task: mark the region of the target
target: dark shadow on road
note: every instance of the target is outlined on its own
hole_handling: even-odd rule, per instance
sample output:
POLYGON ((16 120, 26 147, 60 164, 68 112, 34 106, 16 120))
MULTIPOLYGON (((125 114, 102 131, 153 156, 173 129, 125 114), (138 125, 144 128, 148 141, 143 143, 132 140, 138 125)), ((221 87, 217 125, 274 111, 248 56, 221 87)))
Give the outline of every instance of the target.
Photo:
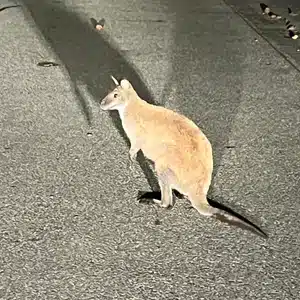
MULTIPOLYGON (((81 109, 84 114, 88 124, 92 125, 92 114, 91 109, 86 101, 81 95, 77 84, 80 83, 86 85, 87 89, 94 99, 98 102, 113 88, 113 84, 110 75, 114 75, 117 79, 128 78, 132 83, 140 96, 153 104, 153 97, 134 67, 121 55, 116 46, 114 46, 105 32, 101 33, 92 28, 89 18, 85 22, 75 13, 70 11, 61 4, 52 4, 44 0, 21 0, 27 8, 38 28, 55 53, 64 65, 72 82, 81 109)), ((158 187, 157 180, 148 164, 142 155, 139 155, 138 161, 152 189, 157 191, 158 187)), ((123 129, 117 111, 111 111, 110 115, 114 125, 125 140, 129 147, 129 142, 123 129)))
MULTIPOLYGON (((243 54, 237 49, 230 47, 230 41, 224 44, 225 38, 219 42, 211 36, 219 28, 213 24, 220 15, 208 22, 202 22, 200 17, 210 11, 203 11, 204 5, 196 0, 190 0, 187 6, 183 1, 160 0, 166 2, 168 13, 172 15, 176 14, 176 23, 173 30, 173 45, 170 58, 172 67, 163 94, 162 105, 170 95, 174 84, 180 93, 175 96, 179 98, 180 112, 193 119, 204 131, 212 143, 214 154, 214 176, 218 171, 221 159, 227 145, 233 121, 240 102, 242 64, 243 54), (232 89, 231 97, 220 97, 221 93, 211 94, 213 89, 221 91, 225 89, 232 89), (195 93, 200 96, 198 100, 193 97, 195 93), (229 58, 233 63, 228 63, 229 58), (208 85, 203 84, 204 80, 208 85), (207 71, 203 73, 203 68, 207 71)), ((153 104, 153 97, 137 72, 112 43, 104 31, 100 33, 92 28, 89 18, 85 22, 76 14, 59 5, 51 4, 44 0, 22 0, 30 12, 41 33, 57 55, 64 64, 73 83, 79 104, 90 125, 92 121, 92 113, 88 104, 81 95, 77 86, 78 82, 84 83, 94 99, 101 100, 113 86, 110 77, 110 73, 118 79, 126 77, 132 82, 140 96, 153 104)), ((148 163, 140 152, 138 156, 138 161, 146 176, 152 190, 159 190, 158 183, 148 163)), ((116 111, 111 111, 109 116, 129 147, 129 142, 123 130, 120 120, 116 111)), ((228 18, 228 34, 234 37, 234 29, 230 28, 230 22, 228 18)))
MULTIPOLYGON (((227 218, 225 218, 221 215, 216 215, 216 218, 220 221, 228 224, 232 226, 233 225, 252 232, 266 238, 267 236, 265 232, 254 223, 245 217, 244 218, 245 212, 241 214, 229 207, 222 204, 224 199, 222 197, 218 197, 218 201, 211 198, 207 198, 209 205, 215 208, 217 208, 230 214, 238 218, 244 222, 244 224, 240 222, 233 221, 227 218), (245 223, 248 224, 249 225, 245 225, 245 223)), ((154 192, 140 191, 138 197, 140 203, 149 204, 156 206, 158 205, 153 202, 153 199, 161 200, 161 193, 156 191, 154 192)), ((184 197, 176 191, 174 191, 175 196, 180 197, 182 200, 184 197)), ((167 208, 171 209, 175 205, 175 201, 173 205, 167 208)), ((190 209, 194 208, 191 205, 189 208, 190 209)))
POLYGON ((173 30, 173 44, 171 54, 171 69, 168 80, 165 85, 163 97, 163 104, 170 96, 175 85, 177 91, 176 96, 180 105, 179 111, 192 119, 204 132, 212 143, 214 159, 214 177, 217 173, 231 132, 231 127, 239 106, 243 87, 241 77, 243 70, 242 64, 245 54, 231 45, 230 39, 238 36, 230 22, 230 17, 227 13, 211 12, 211 3, 207 3, 207 10, 203 1, 194 0, 186 1, 180 1, 160 0, 165 2, 169 15, 176 15, 176 23, 173 30), (228 36, 218 39, 214 36, 218 30, 224 32, 224 22, 228 28, 228 36), (232 91, 224 96, 222 91, 232 91), (196 99, 195 94, 201 96, 196 99))

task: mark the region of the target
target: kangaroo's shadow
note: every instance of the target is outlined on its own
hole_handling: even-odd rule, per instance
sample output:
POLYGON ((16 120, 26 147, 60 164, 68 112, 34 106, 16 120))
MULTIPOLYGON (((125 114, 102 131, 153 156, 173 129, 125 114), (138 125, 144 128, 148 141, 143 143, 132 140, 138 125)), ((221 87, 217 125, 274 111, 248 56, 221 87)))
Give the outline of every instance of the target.
MULTIPOLYGON (((243 217, 247 214, 244 212, 241 214, 236 211, 236 210, 229 207, 221 203, 225 200, 221 197, 217 197, 218 201, 215 199, 210 198, 212 197, 207 197, 207 202, 208 201, 209 205, 220 210, 228 213, 231 215, 236 217, 244 223, 235 220, 235 221, 230 218, 229 219, 218 213, 215 217, 220 221, 226 223, 230 225, 235 225, 244 229, 251 231, 256 234, 259 232, 259 236, 260 235, 264 237, 268 237, 266 233, 260 228, 248 219, 249 218, 243 217)), ((154 199, 161 200, 161 192, 153 191, 155 192, 140 191, 138 196, 139 202, 146 204, 151 204, 156 205, 153 200, 154 199)), ((175 196, 178 198, 182 199, 186 198, 177 191, 175 189, 173 192, 173 197, 175 196)), ((189 205, 188 209, 192 209, 193 207, 189 205)), ((175 205, 175 197, 173 206, 175 205)), ((167 207, 170 209, 173 207, 167 207)))
POLYGON ((172 95, 179 99, 180 112, 194 120, 206 134, 213 146, 214 163, 213 180, 218 171, 222 158, 227 147, 233 123, 241 101, 241 92, 243 88, 243 81, 242 81, 244 53, 232 46, 229 37, 236 35, 235 29, 231 26, 230 19, 225 14, 213 13, 214 9, 211 4, 201 3, 197 0, 190 0, 188 5, 182 1, 160 0, 166 5, 168 13, 172 15, 176 12, 176 22, 173 28, 173 44, 170 56, 171 68, 163 93, 163 102, 172 95), (225 25, 228 30, 228 37, 216 38, 214 34, 221 34, 225 25), (206 23, 207 16, 202 20, 201 15, 209 14, 211 21, 206 23), (176 91, 174 95, 174 86, 176 91))
MULTIPOLYGON (((113 45, 105 31, 100 33, 93 28, 90 20, 83 21, 77 13, 69 11, 61 4, 51 4, 44 0, 22 0, 30 13, 29 18, 33 18, 42 35, 65 66, 74 88, 79 105, 89 125, 92 125, 92 113, 89 105, 82 96, 77 85, 78 82, 84 84, 93 98, 99 101, 112 89, 113 85, 110 75, 114 75, 118 80, 122 78, 127 78, 131 81, 137 92, 142 98, 151 103, 154 103, 152 94, 143 82, 142 79, 132 65, 121 55, 116 46, 113 45)), ((139 165, 143 171, 152 190, 158 189, 158 184, 155 176, 149 165, 141 154, 138 157, 139 165)), ((125 140, 129 147, 129 141, 123 129, 118 115, 116 111, 109 112, 114 125, 125 140)))

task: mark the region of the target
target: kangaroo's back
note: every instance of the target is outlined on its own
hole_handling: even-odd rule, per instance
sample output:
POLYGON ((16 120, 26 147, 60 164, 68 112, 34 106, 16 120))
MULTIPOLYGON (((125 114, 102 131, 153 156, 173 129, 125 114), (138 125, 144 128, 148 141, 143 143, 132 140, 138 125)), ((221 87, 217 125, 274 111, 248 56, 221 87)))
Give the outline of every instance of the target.
POLYGON ((184 116, 166 108, 149 104, 142 100, 128 105, 124 113, 123 124, 125 131, 130 135, 132 133, 140 139, 139 143, 145 156, 157 163, 162 163, 175 171, 180 169, 180 173, 189 172, 197 172, 198 167, 202 168, 206 166, 208 173, 212 167, 212 152, 210 143, 202 131, 196 125, 196 124, 184 116))

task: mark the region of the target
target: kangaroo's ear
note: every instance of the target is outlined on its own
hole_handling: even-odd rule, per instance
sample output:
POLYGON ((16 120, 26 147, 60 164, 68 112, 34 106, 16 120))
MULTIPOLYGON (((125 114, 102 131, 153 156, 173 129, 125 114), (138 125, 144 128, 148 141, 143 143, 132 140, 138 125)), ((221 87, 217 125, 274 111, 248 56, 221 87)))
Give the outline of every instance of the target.
POLYGON ((132 86, 130 82, 126 79, 122 79, 120 84, 123 89, 128 89, 132 88, 132 86))
POLYGON ((120 84, 118 82, 112 75, 110 76, 113 81, 116 85, 117 86, 120 84))

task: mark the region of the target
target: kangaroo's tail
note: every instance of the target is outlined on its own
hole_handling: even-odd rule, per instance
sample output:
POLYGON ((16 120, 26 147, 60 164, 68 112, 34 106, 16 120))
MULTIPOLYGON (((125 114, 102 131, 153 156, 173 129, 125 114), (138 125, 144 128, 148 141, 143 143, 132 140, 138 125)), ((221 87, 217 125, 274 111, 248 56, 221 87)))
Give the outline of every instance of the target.
POLYGON ((241 215, 229 208, 211 199, 207 199, 207 204, 196 205, 194 206, 201 214, 214 217, 222 222, 242 228, 251 231, 256 234, 264 238, 268 238, 268 235, 264 231, 247 219, 241 215))

